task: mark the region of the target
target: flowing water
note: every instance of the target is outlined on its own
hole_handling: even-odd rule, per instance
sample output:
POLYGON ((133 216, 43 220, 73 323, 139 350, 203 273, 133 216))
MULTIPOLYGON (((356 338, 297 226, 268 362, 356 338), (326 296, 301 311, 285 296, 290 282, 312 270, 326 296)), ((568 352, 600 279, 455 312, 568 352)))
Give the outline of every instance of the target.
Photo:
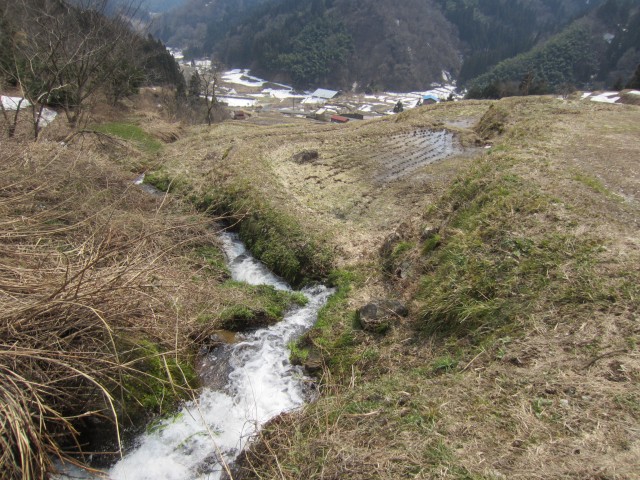
MULTIPOLYGON (((281 413, 298 408, 305 403, 305 378, 301 369, 290 364, 288 344, 298 337, 315 323, 319 311, 333 291, 322 285, 301 290, 309 300, 306 306, 293 308, 279 324, 248 333, 236 334, 234 342, 217 347, 204 357, 200 366, 204 385, 199 398, 184 405, 180 412, 149 427, 147 432, 138 438, 133 448, 104 475, 111 480, 170 480, 219 479, 226 467, 233 462, 251 438, 264 423, 281 413)), ((281 290, 291 290, 290 286, 249 254, 236 234, 223 232, 220 237, 233 279, 253 284, 267 284, 281 290)), ((65 474, 56 479, 91 478, 76 470, 62 467, 65 474)), ((151 188, 148 193, 160 193, 151 188)), ((136 183, 142 183, 143 176, 136 183)))
MULTIPOLYGON (((236 335, 236 342, 219 347, 203 359, 203 369, 221 369, 229 374, 226 385, 218 390, 204 386, 199 399, 186 404, 178 414, 157 424, 139 439, 135 448, 109 470, 108 478, 115 480, 168 480, 219 479, 223 469, 223 463, 229 464, 236 458, 248 441, 261 425, 278 414, 300 407, 304 402, 304 376, 301 370, 289 364, 287 344, 314 324, 319 310, 333 291, 325 287, 319 286, 303 290, 309 301, 306 306, 291 310, 279 324, 249 333, 236 335)), ((250 256, 235 234, 223 233, 221 238, 233 279, 254 284, 266 284, 285 290, 291 289, 283 280, 272 273, 261 263, 250 256)))

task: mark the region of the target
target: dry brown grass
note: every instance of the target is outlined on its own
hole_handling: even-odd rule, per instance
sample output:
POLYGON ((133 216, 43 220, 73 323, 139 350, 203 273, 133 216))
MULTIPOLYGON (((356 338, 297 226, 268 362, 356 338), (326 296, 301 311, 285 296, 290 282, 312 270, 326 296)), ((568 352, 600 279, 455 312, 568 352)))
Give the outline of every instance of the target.
POLYGON ((181 310, 188 304, 191 270, 184 258, 188 246, 212 240, 201 217, 180 215, 165 199, 154 199, 132 186, 130 176, 120 174, 100 152, 102 148, 89 138, 79 137, 68 147, 49 142, 19 143, 3 139, 0 152, 3 175, 0 186, 0 478, 29 480, 45 477, 55 458, 78 463, 76 455, 90 447, 82 435, 92 423, 112 423, 117 429, 127 423, 116 415, 132 411, 123 403, 136 402, 140 392, 128 390, 130 378, 182 396, 189 388, 178 366, 187 353, 194 322, 181 310), (152 354, 166 372, 164 376, 144 366, 152 354), (159 345, 151 354, 138 346, 141 340, 159 345))

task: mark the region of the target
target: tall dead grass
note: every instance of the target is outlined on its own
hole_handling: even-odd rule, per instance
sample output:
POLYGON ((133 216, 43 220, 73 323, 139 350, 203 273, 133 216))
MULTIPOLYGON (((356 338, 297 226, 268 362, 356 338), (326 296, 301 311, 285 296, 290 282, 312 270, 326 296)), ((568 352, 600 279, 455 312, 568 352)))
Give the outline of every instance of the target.
POLYGON ((151 379, 169 384, 170 389, 188 389, 188 382, 169 370, 166 356, 176 355, 180 343, 170 303, 157 294, 160 275, 159 266, 164 255, 193 232, 165 222, 158 213, 155 201, 138 192, 87 144, 66 146, 50 143, 22 144, 6 142, 0 146, 0 162, 3 174, 0 178, 0 477, 4 479, 43 479, 52 468, 55 459, 74 462, 88 446, 81 434, 89 419, 95 423, 113 422, 119 443, 118 419, 127 377, 142 378, 156 375, 142 367, 132 339, 149 338, 160 344, 176 346, 172 352, 159 353, 167 370, 165 379, 151 379))

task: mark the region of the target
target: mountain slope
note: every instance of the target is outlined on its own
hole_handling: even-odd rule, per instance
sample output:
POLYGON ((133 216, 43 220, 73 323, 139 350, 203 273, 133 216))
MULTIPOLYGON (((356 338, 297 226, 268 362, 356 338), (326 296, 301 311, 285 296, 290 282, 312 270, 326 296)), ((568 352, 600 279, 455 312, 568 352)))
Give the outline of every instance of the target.
POLYGON ((295 2, 286 0, 268 3, 257 9, 249 19, 232 30, 227 39, 218 49, 222 60, 231 65, 249 65, 259 73, 277 75, 284 80, 290 80, 300 86, 320 84, 344 88, 380 87, 403 90, 426 87, 432 82, 442 80, 442 70, 457 71, 460 65, 456 47, 457 41, 450 25, 432 1, 409 0, 398 4, 387 0, 368 0, 356 2, 344 0, 306 0, 295 2), (321 29, 324 34, 320 37, 309 34, 314 29, 321 29), (335 55, 336 50, 343 50, 339 55, 335 55))
POLYGON ((246 11, 268 0, 186 0, 175 8, 155 18, 151 26, 151 33, 171 47, 178 47, 187 49, 193 55, 199 56, 209 54, 210 50, 206 49, 205 45, 219 41, 226 33, 230 25, 240 20, 246 11))
MULTIPOLYGON (((232 5, 228 0, 193 0, 184 7, 162 17, 155 32, 172 45, 188 47, 187 55, 215 55, 221 62, 234 67, 250 67, 258 74, 303 87, 323 86, 341 89, 372 89, 406 90, 424 89, 434 82, 443 82, 443 72, 450 72, 462 87, 473 83, 475 91, 482 90, 496 78, 507 81, 497 64, 524 55, 525 66, 517 69, 520 77, 536 67, 536 62, 544 62, 548 53, 536 54, 559 35, 561 43, 576 32, 576 28, 566 30, 578 20, 584 25, 590 22, 582 37, 573 35, 574 50, 581 49, 596 59, 565 51, 551 54, 562 56, 561 62, 570 63, 561 73, 561 79, 541 77, 537 80, 553 87, 561 83, 583 83, 595 80, 603 84, 627 80, 638 59, 636 22, 632 19, 638 0, 513 0, 406 0, 402 2, 387 0, 254 0, 232 5), (484 74, 489 75, 476 82, 470 81, 484 74)), ((536 70, 546 70, 550 67, 544 64, 536 70)), ((560 67, 551 65, 556 73, 560 67)))
POLYGON ((628 0, 610 0, 590 14, 574 22, 549 40, 524 53, 503 61, 471 82, 469 96, 473 98, 484 97, 495 98, 526 93, 545 93, 557 91, 567 85, 590 88, 612 87, 616 83, 624 85, 640 62, 640 2, 628 0))
POLYGON ((458 79, 463 83, 483 73, 499 61, 527 51, 573 19, 593 9, 599 3, 579 0, 506 1, 502 0, 437 0, 445 16, 457 29, 461 41, 464 60, 458 79))
MULTIPOLYGON (((392 2, 388 0, 365 0, 357 2, 341 0, 320 0, 295 2, 284 0, 273 0, 254 10, 252 14, 233 28, 225 41, 216 48, 222 60, 235 66, 250 66, 264 75, 277 75, 284 80, 288 79, 301 86, 324 84, 338 88, 380 88, 406 90, 425 88, 433 82, 442 82, 442 71, 452 72, 462 83, 484 72, 499 61, 527 51, 550 37, 573 19, 593 10, 599 3, 580 0, 547 1, 513 1, 495 0, 483 1, 441 0, 392 2), (324 36, 338 32, 346 39, 337 44, 350 50, 350 54, 329 58, 338 42, 328 41, 320 50, 307 48, 323 43, 316 38, 307 36, 304 30, 319 21, 321 17, 335 28, 324 36), (306 64, 322 67, 309 69, 306 64), (291 58, 295 51, 298 58, 291 58)), ((213 49, 215 45, 210 42, 206 48, 213 49)))

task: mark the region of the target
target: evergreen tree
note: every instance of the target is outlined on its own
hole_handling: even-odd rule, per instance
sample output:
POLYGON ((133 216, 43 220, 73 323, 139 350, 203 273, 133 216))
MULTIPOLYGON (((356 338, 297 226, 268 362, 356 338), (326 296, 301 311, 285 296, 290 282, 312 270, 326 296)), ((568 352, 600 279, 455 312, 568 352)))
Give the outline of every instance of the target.
POLYGON ((202 80, 197 70, 192 75, 189 82, 188 89, 188 93, 189 97, 198 99, 202 91, 202 80))
POLYGON ((640 89, 640 64, 639 64, 636 69, 634 74, 627 84, 625 88, 634 89, 640 89))

